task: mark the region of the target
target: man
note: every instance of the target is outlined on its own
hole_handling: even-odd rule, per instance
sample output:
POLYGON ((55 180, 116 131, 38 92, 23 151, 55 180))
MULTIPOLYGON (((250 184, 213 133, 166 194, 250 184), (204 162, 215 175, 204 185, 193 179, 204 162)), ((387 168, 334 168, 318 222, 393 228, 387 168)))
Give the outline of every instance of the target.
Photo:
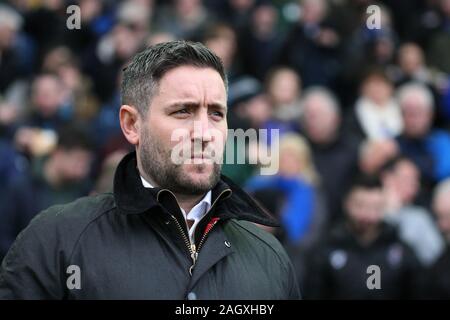
POLYGON ((350 177, 357 167, 357 151, 359 141, 351 135, 344 132, 341 127, 342 120, 341 111, 338 101, 330 91, 323 87, 312 87, 304 91, 303 98, 303 114, 301 120, 302 130, 308 140, 312 150, 314 163, 322 179, 321 183, 325 194, 328 208, 333 208, 332 216, 330 217, 333 222, 342 217, 342 212, 339 210, 346 184, 350 177))
POLYGON ((306 278, 305 297, 317 299, 394 299, 415 297, 417 286, 414 280, 417 274, 418 262, 410 249, 399 240, 395 229, 382 223, 383 211, 383 196, 380 181, 376 178, 361 176, 355 178, 344 200, 344 208, 347 215, 346 222, 332 231, 322 245, 317 250, 313 250, 311 261, 306 278), (370 270, 377 270, 378 267, 378 273, 370 270), (373 265, 375 269, 368 268, 373 265))
POLYGON ((450 179, 445 179, 436 186, 433 194, 432 207, 437 219, 438 226, 445 240, 445 248, 437 260, 428 270, 426 280, 427 287, 425 298, 430 299, 450 299, 450 179))
POLYGON ((410 246, 423 266, 429 266, 435 261, 442 251, 444 246, 443 240, 436 225, 426 207, 420 205, 417 200, 420 195, 420 172, 416 165, 409 159, 404 157, 398 156, 386 163, 381 170, 381 176, 385 198, 384 219, 386 223, 396 226, 399 231, 399 235, 400 239, 410 246))
POLYGON ((85 198, 64 206, 53 207, 41 213, 19 237, 4 260, 0 275, 0 298, 131 299, 281 299, 300 298, 291 264, 281 245, 270 235, 253 224, 275 225, 272 219, 251 198, 228 179, 220 175, 220 165, 211 159, 209 150, 222 150, 226 137, 226 78, 220 59, 201 44, 176 41, 159 44, 136 55, 124 72, 122 87, 122 105, 120 111, 120 124, 126 139, 136 147, 136 151, 124 157, 115 174, 114 193, 85 198), (174 164, 172 155, 177 143, 171 136, 176 129, 183 129, 189 141, 201 146, 185 159, 195 163, 174 164), (211 131, 223 133, 219 139, 211 131), (200 125, 203 130, 193 130, 200 125))
POLYGON ((400 148, 401 153, 408 157, 418 166, 425 181, 429 185, 444 179, 450 175, 450 136, 447 132, 432 128, 432 122, 434 115, 434 102, 433 95, 427 87, 419 83, 409 83, 399 87, 397 95, 399 104, 401 108, 404 122, 404 129, 401 135, 397 137, 397 141, 400 148))
POLYGON ((11 180, 4 193, 5 200, 2 204, 0 216, 0 259, 2 259, 19 233, 25 228, 36 214, 54 204, 64 204, 83 196, 88 195, 90 186, 89 175, 93 156, 92 145, 84 129, 74 126, 70 126, 58 131, 58 143, 48 156, 38 157, 33 160, 28 174, 22 174, 11 180))

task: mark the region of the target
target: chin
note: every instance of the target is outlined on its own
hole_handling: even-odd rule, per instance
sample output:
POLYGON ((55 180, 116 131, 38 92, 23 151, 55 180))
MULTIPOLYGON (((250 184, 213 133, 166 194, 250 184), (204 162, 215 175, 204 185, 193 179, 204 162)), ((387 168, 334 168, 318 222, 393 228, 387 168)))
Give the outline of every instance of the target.
POLYGON ((196 184, 202 184, 209 183, 213 174, 214 174, 214 166, 210 164, 189 164, 184 167, 182 172, 184 176, 196 184))

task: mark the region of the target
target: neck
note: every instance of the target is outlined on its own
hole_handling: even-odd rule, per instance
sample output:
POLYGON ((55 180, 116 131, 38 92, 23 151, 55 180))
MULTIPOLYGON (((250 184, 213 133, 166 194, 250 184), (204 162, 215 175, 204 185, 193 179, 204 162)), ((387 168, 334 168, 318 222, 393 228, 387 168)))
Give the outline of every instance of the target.
POLYGON ((204 196, 205 195, 193 195, 177 194, 179 193, 175 194, 175 195, 179 205, 186 213, 189 213, 192 209, 204 196))

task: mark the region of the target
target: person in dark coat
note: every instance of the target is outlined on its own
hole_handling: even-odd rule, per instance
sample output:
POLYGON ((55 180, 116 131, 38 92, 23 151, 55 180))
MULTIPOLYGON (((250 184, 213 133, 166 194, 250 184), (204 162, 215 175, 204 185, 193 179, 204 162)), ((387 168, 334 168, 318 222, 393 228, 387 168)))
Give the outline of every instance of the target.
POLYGON ((116 169, 113 192, 80 199, 67 205, 54 206, 40 213, 19 236, 3 261, 0 271, 0 298, 15 299, 276 299, 299 299, 300 295, 294 270, 285 251, 277 240, 254 223, 276 227, 276 221, 249 196, 229 179, 220 174, 220 162, 213 158, 212 153, 221 155, 226 139, 226 77, 220 59, 202 44, 180 41, 174 41, 155 45, 136 55, 125 69, 122 84, 121 128, 127 140, 136 147, 136 151, 125 156, 116 169), (175 131, 189 147, 194 143, 194 149, 184 147, 180 153, 175 152, 181 140, 172 140, 175 131))
POLYGON ((310 264, 307 272, 304 293, 306 299, 392 299, 415 298, 419 290, 419 285, 415 280, 420 273, 417 260, 412 251, 399 239, 396 229, 382 223, 383 209, 383 198, 381 184, 377 178, 362 176, 358 176, 352 184, 344 200, 344 206, 347 216, 346 222, 336 227, 316 250, 311 250, 310 264))
POLYGON ((34 158, 26 173, 20 174, 11 179, 4 192, 4 199, 0 213, 0 260, 2 260, 17 236, 29 223, 36 214, 52 205, 70 202, 82 196, 88 195, 90 186, 89 176, 91 163, 93 158, 92 145, 85 131, 75 126, 69 126, 58 132, 58 145, 47 155, 34 158))
POLYGON ((447 131, 440 129, 436 129, 432 127, 433 121, 435 114, 435 102, 431 91, 425 85, 415 82, 402 85, 397 92, 399 104, 402 110, 402 114, 404 123, 404 130, 396 139, 402 154, 412 159, 419 168, 427 186, 440 181, 450 176, 450 136, 447 131))
POLYGON ((446 179, 438 184, 434 191, 432 203, 432 207, 437 219, 437 223, 446 243, 445 249, 444 249, 439 257, 435 262, 428 270, 425 284, 427 289, 425 292, 424 298, 431 299, 450 299, 450 196, 450 179, 446 179))
POLYGON ((307 139, 311 147, 314 163, 322 179, 322 183, 326 198, 327 206, 330 211, 330 224, 342 218, 341 204, 344 193, 352 174, 357 167, 358 146, 359 140, 351 135, 346 133, 342 129, 342 120, 341 109, 337 100, 333 94, 325 88, 319 86, 308 88, 303 95, 303 114, 301 119, 302 131, 307 139))

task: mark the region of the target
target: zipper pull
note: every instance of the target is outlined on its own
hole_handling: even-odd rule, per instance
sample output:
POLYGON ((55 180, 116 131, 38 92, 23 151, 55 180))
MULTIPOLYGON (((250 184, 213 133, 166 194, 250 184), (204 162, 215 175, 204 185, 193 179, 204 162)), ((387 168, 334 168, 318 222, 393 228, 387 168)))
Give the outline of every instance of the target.
POLYGON ((194 266, 196 262, 198 257, 198 251, 197 253, 195 244, 191 244, 191 258, 193 261, 194 266))
POLYGON ((191 244, 191 258, 193 262, 189 269, 189 273, 192 277, 193 271, 193 269, 195 265, 198 258, 198 251, 197 253, 195 244, 191 244))

